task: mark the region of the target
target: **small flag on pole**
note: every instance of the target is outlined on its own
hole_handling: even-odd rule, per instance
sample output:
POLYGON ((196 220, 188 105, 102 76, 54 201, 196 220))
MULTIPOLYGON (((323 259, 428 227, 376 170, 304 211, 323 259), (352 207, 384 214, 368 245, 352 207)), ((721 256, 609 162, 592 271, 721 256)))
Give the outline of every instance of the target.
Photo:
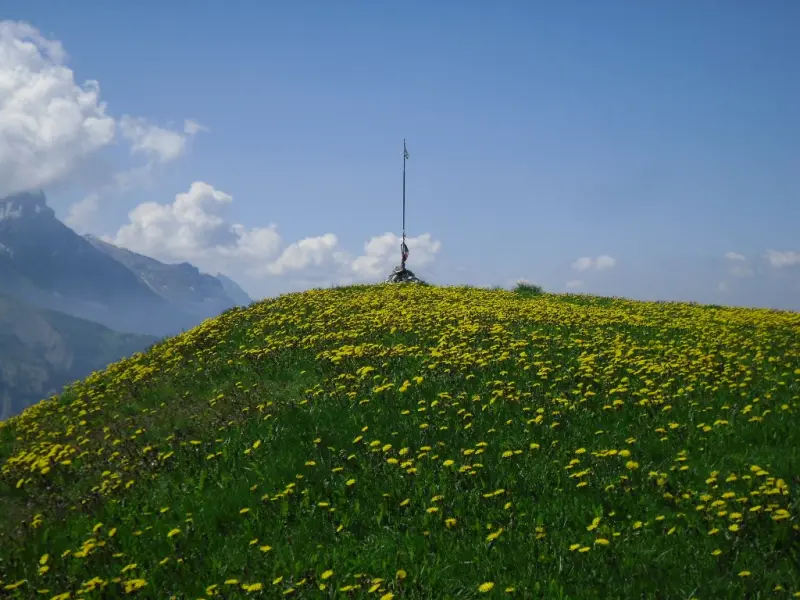
POLYGON ((405 146, 405 141, 404 144, 404 157, 407 161, 409 159, 409 155, 405 146))

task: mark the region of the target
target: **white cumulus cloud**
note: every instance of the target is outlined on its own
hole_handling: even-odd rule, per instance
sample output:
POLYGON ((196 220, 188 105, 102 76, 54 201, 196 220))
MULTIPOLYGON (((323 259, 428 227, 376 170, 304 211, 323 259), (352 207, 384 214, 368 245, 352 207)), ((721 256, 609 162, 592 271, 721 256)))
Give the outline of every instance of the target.
POLYGON ((336 235, 330 233, 319 236, 306 238, 288 245, 274 262, 265 265, 265 271, 272 275, 281 275, 289 272, 307 270, 311 267, 320 267, 324 265, 346 265, 348 261, 346 254, 338 249, 339 243, 336 235))
POLYGON ((575 260, 571 265, 573 269, 579 271, 596 270, 600 271, 612 268, 616 265, 616 259, 607 255, 600 255, 596 257, 581 257, 575 260))
POLYGON ((158 126, 141 117, 133 117, 129 115, 123 115, 119 122, 119 128, 123 137, 131 143, 131 154, 142 154, 150 161, 154 163, 165 163, 174 161, 185 153, 189 139, 201 131, 207 131, 205 127, 194 121, 185 120, 183 133, 158 126))
POLYGON ((798 265, 800 265, 800 252, 790 251, 782 251, 768 250, 766 255, 767 259, 772 266, 776 268, 780 268, 798 265))
POLYGON ((725 253, 724 257, 730 264, 728 271, 732 276, 741 278, 744 277, 750 277, 755 275, 755 269, 751 266, 747 264, 747 258, 743 255, 732 251, 725 253))
POLYGON ((77 168, 88 156, 112 142, 115 134, 115 120, 106 113, 106 104, 100 101, 99 85, 96 81, 76 82, 72 71, 65 66, 67 56, 60 42, 47 39, 29 24, 2 20, 0 24, 0 197, 20 191, 40 188, 61 180, 77 168))
MULTIPOLYGON (((343 249, 337 236, 330 232, 285 244, 275 225, 248 228, 241 224, 232 223, 225 217, 225 210, 233 200, 232 196, 204 182, 193 182, 187 192, 178 194, 170 205, 148 202, 139 205, 129 212, 129 221, 112 236, 103 237, 109 242, 166 262, 191 262, 207 272, 224 272, 259 279, 280 276, 288 276, 307 281, 337 283, 374 280, 385 277, 399 260, 400 237, 390 233, 372 237, 364 246, 363 254, 355 257, 343 249)), ((442 245, 428 234, 407 238, 410 255, 409 261, 416 267, 424 267, 432 262, 442 245)))
POLYGON ((730 273, 735 277, 750 277, 755 275, 755 271, 753 267, 747 265, 739 264, 734 264, 730 269, 730 273))
POLYGON ((101 199, 110 196, 112 192, 131 188, 148 180, 154 165, 172 162, 184 154, 192 137, 207 128, 195 121, 185 119, 182 131, 159 126, 142 117, 125 115, 116 121, 100 97, 100 85, 96 80, 76 81, 74 73, 67 65, 68 56, 60 41, 48 38, 29 23, 0 20, 0 198, 13 193, 44 188, 62 182, 81 169, 91 158, 116 141, 121 141, 128 146, 132 157, 144 159, 145 165, 123 164, 115 166, 114 184, 97 189, 70 208, 68 223, 79 229, 85 228, 98 208, 101 199))
POLYGON ((80 233, 86 233, 92 225, 93 218, 99 206, 100 196, 96 193, 91 193, 71 206, 68 215, 64 221, 67 225, 80 233))
POLYGON ((124 115, 119 122, 121 135, 131 143, 131 152, 145 155, 149 159, 159 162, 170 162, 181 156, 184 152, 186 141, 184 134, 159 127, 150 123, 145 119, 124 115))
POLYGON ((200 132, 208 132, 209 129, 193 120, 188 119, 184 121, 184 133, 190 136, 193 136, 200 132))
MULTIPOLYGON (((400 253, 401 237, 391 233, 385 233, 381 235, 372 237, 364 246, 364 253, 352 261, 351 268, 355 275, 361 278, 369 279, 388 274, 392 267, 400 261, 400 253)), ((406 238, 406 243, 409 249, 409 263, 413 263, 414 267, 425 267, 432 263, 436 255, 441 248, 441 242, 433 239, 428 233, 419 236, 406 238)))
POLYGON ((261 267, 266 260, 270 260, 279 252, 280 238, 274 226, 248 229, 241 225, 229 223, 224 216, 224 208, 233 201, 231 196, 204 182, 198 181, 191 184, 188 192, 177 194, 172 204, 161 204, 154 202, 141 203, 128 213, 129 222, 120 228, 111 239, 112 243, 155 258, 169 262, 190 261, 206 267, 213 271, 222 270, 221 263, 234 260, 249 269, 261 267))

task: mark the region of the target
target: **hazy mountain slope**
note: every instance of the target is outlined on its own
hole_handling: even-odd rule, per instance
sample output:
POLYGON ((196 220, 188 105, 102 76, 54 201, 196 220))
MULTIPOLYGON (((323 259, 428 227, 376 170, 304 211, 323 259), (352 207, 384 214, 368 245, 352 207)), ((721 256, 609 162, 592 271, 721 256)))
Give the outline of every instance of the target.
MULTIPOLYGON (((139 280, 149 287, 152 291, 179 309, 201 319, 216 315, 240 303, 228 295, 222 281, 215 277, 201 272, 194 266, 188 263, 167 264, 106 242, 94 236, 88 235, 84 238, 98 249, 123 265, 135 274, 139 280)), ((237 287, 235 283, 229 282, 237 287)))
POLYGON ((110 363, 144 349, 157 341, 155 337, 118 333, 96 323, 80 319, 61 313, 32 307, 13 297, 0 293, 0 420, 18 413, 24 408, 59 391, 65 384, 85 377, 93 371, 104 368, 110 363))
POLYGON ((179 332, 194 325, 197 319, 183 313, 154 292, 133 273, 108 255, 99 251, 88 241, 57 220, 42 193, 22 193, 0 200, 0 290, 22 298, 36 305, 101 323, 115 330, 160 335, 179 332))
POLYGON ((167 265, 146 257, 106 244, 95 238, 88 239, 76 233, 57 219, 42 193, 21 193, 0 200, 0 290, 15 295, 41 307, 55 310, 104 324, 113 330, 158 335, 175 334, 194 326, 207 317, 215 315, 236 304, 225 292, 221 282, 209 275, 203 275, 190 264, 167 265))
POLYGON ((221 283, 227 295, 239 306, 248 306, 253 301, 245 291, 233 280, 221 273, 217 273, 216 277, 221 283))

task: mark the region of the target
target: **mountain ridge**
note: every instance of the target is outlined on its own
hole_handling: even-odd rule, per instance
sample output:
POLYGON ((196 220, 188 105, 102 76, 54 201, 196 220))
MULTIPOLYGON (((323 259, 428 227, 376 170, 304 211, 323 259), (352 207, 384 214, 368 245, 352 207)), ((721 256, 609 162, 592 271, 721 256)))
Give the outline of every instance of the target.
MULTIPOLYGON (((150 289, 156 294, 171 303, 182 307, 186 311, 202 319, 214 316, 227 309, 240 304, 226 292, 226 284, 217 277, 202 272, 195 266, 187 262, 169 264, 115 245, 96 236, 90 234, 82 236, 96 248, 122 264, 131 271, 150 289)), ((227 281, 238 287, 233 281, 226 277, 227 281)), ((251 300, 246 295, 248 305, 251 300)))
POLYGON ((93 236, 81 236, 57 219, 54 212, 47 204, 45 194, 41 191, 16 194, 0 200, 0 291, 16 296, 34 305, 100 323, 114 330, 158 336, 177 334, 238 304, 224 289, 239 289, 199 270, 189 263, 170 265, 117 246, 93 236))
POLYGON ((53 211, 46 205, 44 194, 23 193, 0 200, 0 242, 6 250, 0 257, 0 291, 16 296, 37 306, 97 322, 115 330, 158 335, 176 333, 189 326, 189 321, 136 278, 135 274, 108 255, 98 251, 94 246, 56 218, 53 211))

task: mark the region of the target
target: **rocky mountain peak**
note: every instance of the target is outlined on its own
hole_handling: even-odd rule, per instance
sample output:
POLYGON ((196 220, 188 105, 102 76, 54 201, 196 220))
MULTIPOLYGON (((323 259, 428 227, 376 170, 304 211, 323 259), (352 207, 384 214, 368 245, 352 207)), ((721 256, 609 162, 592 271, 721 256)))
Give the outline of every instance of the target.
POLYGON ((41 190, 34 192, 24 192, 11 195, 0 200, 0 222, 7 222, 21 219, 38 218, 55 218, 54 212, 47 204, 45 196, 41 190))

